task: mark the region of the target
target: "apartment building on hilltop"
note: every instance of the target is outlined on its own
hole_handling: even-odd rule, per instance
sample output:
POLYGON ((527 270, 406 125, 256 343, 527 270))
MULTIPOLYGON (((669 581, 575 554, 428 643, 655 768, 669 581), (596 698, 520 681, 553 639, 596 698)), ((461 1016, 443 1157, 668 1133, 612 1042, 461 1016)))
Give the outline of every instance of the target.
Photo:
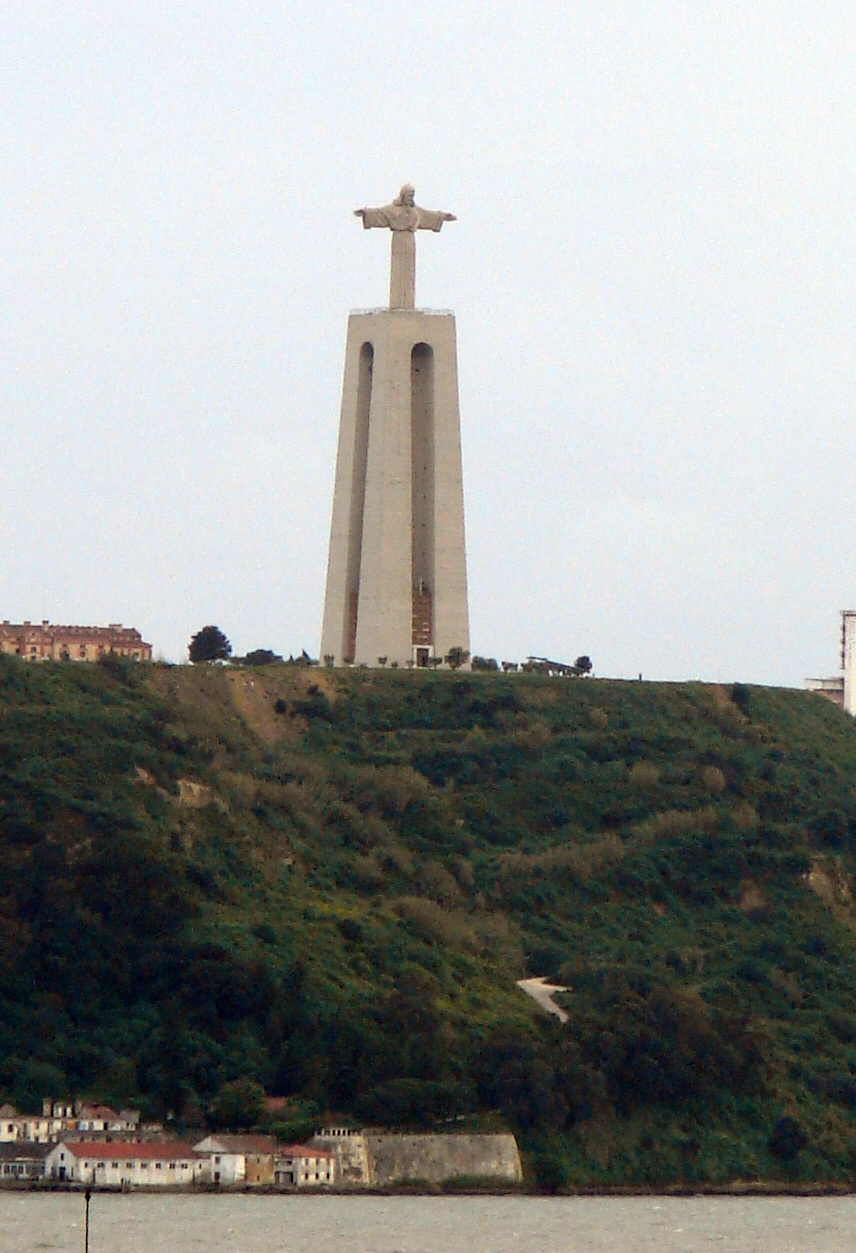
POLYGON ((111 653, 137 661, 150 661, 152 657, 152 645, 143 641, 139 630, 114 623, 106 627, 53 625, 44 619, 39 625, 28 622, 13 624, 7 620, 0 623, 0 653, 18 656, 29 661, 79 661, 94 662, 111 653))
POLYGON ((120 1138, 148 1139, 163 1132, 162 1124, 156 1123, 141 1124, 139 1110, 127 1109, 117 1112, 107 1106, 67 1101, 54 1101, 48 1098, 43 1102, 42 1114, 20 1114, 9 1104, 0 1105, 0 1144, 19 1142, 51 1143, 66 1137, 77 1139, 90 1139, 97 1135, 120 1138))

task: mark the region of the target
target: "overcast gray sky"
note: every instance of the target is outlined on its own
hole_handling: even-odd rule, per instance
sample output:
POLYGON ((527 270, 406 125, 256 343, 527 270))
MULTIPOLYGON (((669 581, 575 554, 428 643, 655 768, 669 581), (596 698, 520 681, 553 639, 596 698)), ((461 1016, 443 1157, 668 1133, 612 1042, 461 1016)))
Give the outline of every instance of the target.
POLYGON ((385 203, 409 180, 421 205, 455 212, 460 220, 418 240, 417 303, 457 311, 473 650, 500 658, 591 655, 598 674, 800 684, 803 675, 836 672, 838 609, 856 605, 854 295, 856 156, 856 11, 851 0, 635 0, 466 0, 440 4, 136 0, 6 0, 0 4, 0 412, 2 416, 0 618, 137 625, 163 656, 181 660, 191 632, 214 621, 238 650, 318 651, 347 311, 386 302, 389 234, 362 231, 354 206, 385 203))

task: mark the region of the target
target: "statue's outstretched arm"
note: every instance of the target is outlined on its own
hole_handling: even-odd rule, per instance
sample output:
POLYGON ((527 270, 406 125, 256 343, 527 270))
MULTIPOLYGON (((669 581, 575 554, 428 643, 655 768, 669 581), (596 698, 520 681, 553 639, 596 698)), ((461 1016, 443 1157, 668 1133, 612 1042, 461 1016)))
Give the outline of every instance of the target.
POLYGON ((354 210, 354 215, 361 218, 364 228, 368 229, 372 227, 384 227, 390 225, 385 208, 372 208, 365 207, 354 210))

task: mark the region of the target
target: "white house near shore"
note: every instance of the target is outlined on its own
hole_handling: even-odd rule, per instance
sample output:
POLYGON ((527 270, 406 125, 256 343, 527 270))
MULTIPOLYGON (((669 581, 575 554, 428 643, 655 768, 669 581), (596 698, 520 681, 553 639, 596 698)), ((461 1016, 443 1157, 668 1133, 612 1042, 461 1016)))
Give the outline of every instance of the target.
POLYGON ((194 1151, 205 1157, 209 1167, 207 1176, 212 1183, 226 1185, 238 1183, 257 1184, 273 1183, 273 1158, 278 1149, 277 1141, 271 1137, 263 1135, 241 1135, 221 1134, 208 1136, 194 1145, 194 1151))
POLYGON ((71 1142, 64 1141, 57 1144, 45 1157, 45 1177, 52 1180, 107 1186, 180 1186, 208 1179, 208 1158, 194 1151, 190 1145, 175 1141, 154 1143, 102 1142, 91 1141, 71 1142))

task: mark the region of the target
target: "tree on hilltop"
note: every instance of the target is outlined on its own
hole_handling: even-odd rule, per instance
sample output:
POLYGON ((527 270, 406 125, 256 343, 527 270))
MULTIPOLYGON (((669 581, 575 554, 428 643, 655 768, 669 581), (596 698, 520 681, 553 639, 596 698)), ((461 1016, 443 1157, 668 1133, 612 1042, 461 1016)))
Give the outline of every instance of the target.
POLYGON ((283 657, 270 649, 262 648, 257 648, 249 652, 241 659, 232 658, 233 662, 240 659, 246 666, 257 666, 279 664, 283 662, 283 657))
POLYGON ((498 662, 493 658, 488 658, 476 655, 471 659, 471 667, 473 671, 498 671, 499 667, 498 662))
POLYGON ((223 660, 228 660, 232 652, 232 647, 226 635, 216 625, 206 625, 191 638, 188 648, 189 659, 193 664, 223 660))

